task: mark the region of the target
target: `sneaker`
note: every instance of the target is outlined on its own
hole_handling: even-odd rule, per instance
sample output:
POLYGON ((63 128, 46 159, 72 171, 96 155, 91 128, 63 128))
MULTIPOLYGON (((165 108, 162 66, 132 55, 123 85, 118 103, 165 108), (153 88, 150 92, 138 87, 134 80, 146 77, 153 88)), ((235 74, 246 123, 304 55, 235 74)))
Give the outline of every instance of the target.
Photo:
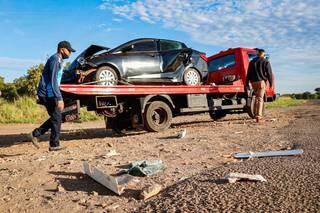
POLYGON ((32 131, 29 135, 29 138, 33 145, 38 149, 40 148, 40 147, 37 137, 35 137, 34 138, 33 133, 32 131))
POLYGON ((262 124, 260 123, 264 123, 264 119, 261 117, 256 117, 256 122, 262 124))
POLYGON ((66 147, 62 146, 57 146, 55 147, 49 147, 49 151, 58 151, 66 149, 66 147))

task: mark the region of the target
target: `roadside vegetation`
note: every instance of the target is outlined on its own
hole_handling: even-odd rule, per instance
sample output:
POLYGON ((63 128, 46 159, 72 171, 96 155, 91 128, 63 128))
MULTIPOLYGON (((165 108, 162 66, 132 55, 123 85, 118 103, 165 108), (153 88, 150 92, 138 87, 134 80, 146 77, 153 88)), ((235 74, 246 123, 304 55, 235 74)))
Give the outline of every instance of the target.
MULTIPOLYGON (((45 121, 49 116, 47 115, 45 107, 37 104, 35 99, 30 97, 25 96, 17 99, 13 102, 0 98, 0 123, 41 123, 45 121)), ((80 122, 96 120, 102 119, 102 117, 97 115, 93 112, 88 112, 84 107, 81 111, 81 119, 75 122, 80 122)))
POLYGON ((302 104, 308 101, 304 99, 296 99, 289 96, 282 96, 277 99, 277 100, 272 102, 266 103, 266 108, 268 109, 277 108, 293 106, 297 106, 302 104))

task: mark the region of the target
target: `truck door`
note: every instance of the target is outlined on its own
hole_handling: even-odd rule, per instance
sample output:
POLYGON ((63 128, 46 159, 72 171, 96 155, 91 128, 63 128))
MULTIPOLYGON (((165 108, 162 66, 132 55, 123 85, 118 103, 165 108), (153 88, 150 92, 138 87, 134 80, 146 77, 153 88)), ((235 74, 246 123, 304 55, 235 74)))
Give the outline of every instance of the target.
POLYGON ((223 84, 232 84, 233 81, 227 80, 226 77, 230 76, 239 77, 239 72, 238 70, 239 64, 236 59, 236 54, 233 52, 229 53, 227 53, 216 57, 209 60, 208 63, 208 70, 209 72, 208 83, 223 84))

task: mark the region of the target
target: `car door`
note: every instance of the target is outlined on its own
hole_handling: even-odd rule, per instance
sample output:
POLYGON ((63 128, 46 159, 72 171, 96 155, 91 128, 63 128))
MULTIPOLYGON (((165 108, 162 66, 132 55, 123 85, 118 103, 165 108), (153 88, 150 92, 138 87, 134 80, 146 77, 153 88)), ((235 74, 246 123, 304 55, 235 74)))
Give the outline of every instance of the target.
POLYGON ((165 75, 166 73, 169 74, 173 72, 177 71, 180 66, 183 66, 183 61, 182 54, 181 52, 183 48, 187 48, 181 43, 176 41, 166 40, 160 40, 160 56, 162 73, 165 75))
POLYGON ((152 78, 159 78, 160 70, 161 72, 160 65, 160 59, 159 54, 157 50, 157 45, 155 40, 145 40, 130 44, 125 53, 125 58, 123 66, 125 67, 126 71, 125 77, 129 79, 134 81, 138 79, 142 81, 152 78))

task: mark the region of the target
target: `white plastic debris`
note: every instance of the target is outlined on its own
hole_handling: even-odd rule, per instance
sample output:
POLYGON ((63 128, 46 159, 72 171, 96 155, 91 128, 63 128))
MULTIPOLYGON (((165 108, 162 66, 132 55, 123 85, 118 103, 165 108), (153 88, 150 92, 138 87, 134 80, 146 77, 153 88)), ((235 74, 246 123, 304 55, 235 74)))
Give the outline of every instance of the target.
POLYGON ((106 174, 100 170, 93 166, 91 166, 87 163, 89 162, 84 161, 83 164, 84 169, 84 173, 91 177, 93 179, 109 189, 118 195, 121 195, 124 191, 127 186, 127 185, 133 178, 133 177, 129 175, 125 175, 117 177, 114 177, 110 175, 106 174))
POLYGON ((179 133, 178 132, 177 138, 181 139, 185 137, 187 132, 187 131, 185 128, 184 130, 179 133))
POLYGON ((46 156, 42 156, 38 158, 37 157, 36 161, 43 161, 47 159, 47 157, 46 156))
POLYGON ((120 154, 118 153, 117 153, 115 149, 113 149, 109 151, 106 155, 107 157, 116 156, 120 154))
POLYGON ((257 181, 266 182, 266 180, 263 176, 259 175, 253 175, 241 173, 231 173, 227 175, 226 174, 225 179, 227 179, 229 183, 234 183, 239 180, 246 180, 257 181))

